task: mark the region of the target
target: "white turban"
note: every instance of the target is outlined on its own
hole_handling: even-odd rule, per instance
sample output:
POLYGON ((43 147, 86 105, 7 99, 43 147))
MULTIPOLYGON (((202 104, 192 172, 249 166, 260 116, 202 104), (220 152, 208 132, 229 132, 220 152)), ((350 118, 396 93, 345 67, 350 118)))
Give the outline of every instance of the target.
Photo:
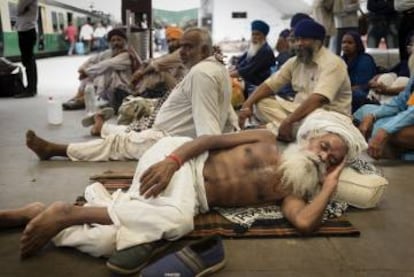
POLYGON ((304 121, 298 130, 297 135, 297 141, 300 143, 309 138, 312 133, 325 132, 335 133, 340 136, 346 143, 348 147, 347 162, 352 162, 360 155, 362 151, 366 150, 368 146, 364 138, 358 129, 353 125, 352 120, 348 117, 339 113, 330 111, 318 110, 309 115, 304 121))

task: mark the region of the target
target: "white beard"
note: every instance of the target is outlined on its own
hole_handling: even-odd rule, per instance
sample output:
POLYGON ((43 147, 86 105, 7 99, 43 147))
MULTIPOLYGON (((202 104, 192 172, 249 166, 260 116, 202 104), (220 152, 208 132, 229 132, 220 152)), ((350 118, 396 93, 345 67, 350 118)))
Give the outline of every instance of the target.
POLYGON ((282 174, 281 181, 281 188, 286 190, 299 197, 303 198, 312 197, 319 191, 321 183, 326 173, 326 166, 316 155, 305 150, 304 147, 297 144, 292 144, 283 152, 281 165, 279 166, 279 170, 282 174))
POLYGON ((256 55, 257 53, 264 44, 266 42, 262 42, 260 43, 255 43, 257 44, 251 43, 250 42, 249 48, 247 52, 247 57, 250 58, 256 55))

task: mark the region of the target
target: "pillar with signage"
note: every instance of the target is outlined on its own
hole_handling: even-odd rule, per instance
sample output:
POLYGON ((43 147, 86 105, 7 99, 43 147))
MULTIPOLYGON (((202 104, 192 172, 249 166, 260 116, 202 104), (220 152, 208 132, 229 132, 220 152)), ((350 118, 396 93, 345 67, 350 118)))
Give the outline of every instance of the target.
POLYGON ((122 18, 123 23, 127 29, 127 34, 130 45, 132 45, 139 55, 143 60, 153 57, 152 40, 152 0, 122 0, 121 8, 122 18))

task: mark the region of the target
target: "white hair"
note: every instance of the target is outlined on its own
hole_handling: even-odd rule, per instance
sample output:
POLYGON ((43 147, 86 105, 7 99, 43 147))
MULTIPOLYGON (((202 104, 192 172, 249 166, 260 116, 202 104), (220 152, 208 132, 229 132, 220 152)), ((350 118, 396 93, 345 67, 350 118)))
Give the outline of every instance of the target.
POLYGON ((306 143, 299 144, 301 145, 295 143, 288 146, 288 148, 282 153, 282 160, 278 170, 281 174, 281 188, 301 198, 311 198, 319 191, 320 185, 323 180, 326 173, 326 165, 320 160, 318 156, 306 150, 306 143))

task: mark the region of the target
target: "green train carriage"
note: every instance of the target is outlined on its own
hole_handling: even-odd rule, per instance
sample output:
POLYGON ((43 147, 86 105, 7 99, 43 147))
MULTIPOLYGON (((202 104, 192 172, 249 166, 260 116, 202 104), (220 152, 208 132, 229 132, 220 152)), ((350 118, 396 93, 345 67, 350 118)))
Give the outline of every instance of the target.
MULTIPOLYGON (((35 53, 36 57, 40 57, 62 55, 66 54, 68 48, 68 44, 64 39, 63 31, 67 26, 69 21, 79 28, 89 18, 94 22, 101 21, 109 23, 110 21, 109 15, 96 12, 92 12, 51 0, 39 0, 38 33, 38 40, 35 49, 35 53)), ((18 36, 15 27, 17 12, 17 0, 0 0, 0 55, 15 61, 20 59, 20 51, 18 45, 18 36)))

